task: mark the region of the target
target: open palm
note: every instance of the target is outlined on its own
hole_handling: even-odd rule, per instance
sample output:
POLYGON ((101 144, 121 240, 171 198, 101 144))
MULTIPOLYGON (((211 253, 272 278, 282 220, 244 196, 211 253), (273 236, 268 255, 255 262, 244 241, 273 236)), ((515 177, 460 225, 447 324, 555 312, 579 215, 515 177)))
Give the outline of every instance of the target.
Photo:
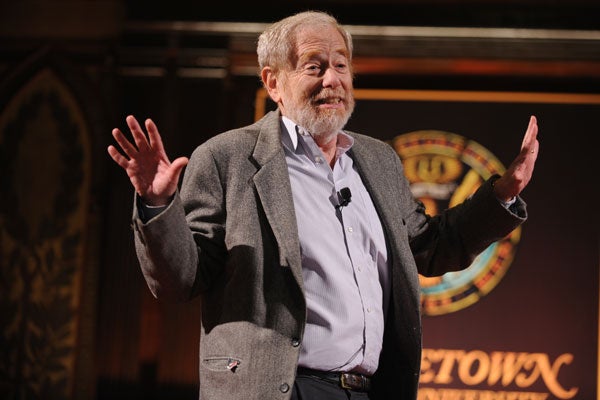
POLYGON ((186 157, 177 158, 172 163, 168 158, 164 149, 161 137, 155 124, 149 118, 145 122, 148 138, 144 133, 137 120, 132 116, 127 116, 126 121, 136 145, 131 143, 119 129, 113 129, 112 134, 126 156, 120 153, 115 146, 108 146, 108 153, 116 163, 124 169, 137 193, 141 196, 145 203, 152 206, 165 205, 169 202, 176 190, 181 172, 188 162, 186 157))
POLYGON ((539 150, 539 143, 537 139, 538 129, 537 120, 535 116, 531 116, 528 127, 523 139, 520 153, 511 164, 508 169, 501 178, 497 180, 494 188, 496 196, 503 201, 507 201, 520 194, 530 181, 532 177, 535 164, 539 150))

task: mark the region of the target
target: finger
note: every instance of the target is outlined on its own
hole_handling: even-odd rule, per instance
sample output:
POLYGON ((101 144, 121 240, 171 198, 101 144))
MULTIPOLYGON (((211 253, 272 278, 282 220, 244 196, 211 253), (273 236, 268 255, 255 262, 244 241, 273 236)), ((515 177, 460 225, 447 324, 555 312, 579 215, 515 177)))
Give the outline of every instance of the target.
POLYGON ((145 123, 148 134, 149 139, 151 148, 152 148, 162 153, 165 153, 163 144, 162 139, 155 124, 151 119, 146 119, 145 123))
POLYGON ((537 137, 538 130, 537 121, 536 117, 532 115, 530 118, 529 124, 527 130, 525 134, 522 142, 521 149, 527 149, 532 150, 530 148, 533 144, 537 137))
POLYGON ((189 160, 185 157, 179 157, 173 161, 169 167, 169 172, 171 181, 176 182, 180 181, 179 180, 179 176, 181 175, 181 171, 183 171, 183 168, 187 165, 189 160))
POLYGON ((148 149, 149 145, 146 136, 143 131, 137 120, 130 114, 126 119, 127 124, 131 132, 137 147, 140 150, 144 150, 148 149))
POLYGON ((108 152, 111 157, 118 165, 124 169, 128 168, 128 161, 114 146, 110 145, 109 147, 108 145, 108 152))
POLYGON ((137 153, 137 149, 126 139, 124 135, 119 129, 115 128, 112 132, 113 137, 122 149, 125 154, 130 158, 134 158, 137 153))
POLYGON ((180 157, 173 161, 170 167, 172 174, 174 180, 178 180, 182 170, 188 163, 189 159, 185 157, 180 157))
POLYGON ((534 160, 538 158, 537 157, 539 153, 539 141, 536 139, 535 139, 532 146, 531 147, 530 154, 532 154, 534 158, 533 158, 534 160))
POLYGON ((185 157, 180 157, 173 161, 172 165, 174 169, 183 169, 188 163, 189 159, 185 157))

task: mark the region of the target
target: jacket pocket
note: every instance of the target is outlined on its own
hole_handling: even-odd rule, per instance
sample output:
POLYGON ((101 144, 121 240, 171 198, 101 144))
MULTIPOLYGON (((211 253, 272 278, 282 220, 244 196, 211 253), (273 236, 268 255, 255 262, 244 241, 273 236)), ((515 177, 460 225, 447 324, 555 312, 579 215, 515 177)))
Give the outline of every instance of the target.
POLYGON ((240 359, 232 357, 209 357, 202 359, 202 365, 209 370, 217 372, 224 372, 229 371, 235 373, 240 366, 242 362, 240 359))

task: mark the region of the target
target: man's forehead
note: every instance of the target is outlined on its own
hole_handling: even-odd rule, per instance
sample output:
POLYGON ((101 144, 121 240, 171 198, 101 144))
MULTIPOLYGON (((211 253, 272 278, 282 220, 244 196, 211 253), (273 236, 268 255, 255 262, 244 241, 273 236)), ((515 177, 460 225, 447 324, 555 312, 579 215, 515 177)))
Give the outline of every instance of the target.
MULTIPOLYGON (((331 55, 329 52, 325 52, 321 49, 312 49, 303 51, 299 50, 298 59, 301 60, 320 58, 325 57, 331 55)), ((336 55, 346 58, 348 58, 348 51, 344 46, 337 48, 332 52, 336 55)))
POLYGON ((323 53, 323 50, 331 51, 347 57, 349 54, 346 42, 340 31, 334 27, 327 25, 329 26, 317 27, 307 27, 298 32, 296 39, 296 50, 297 56, 303 57, 310 56, 314 56, 323 53), (334 35, 327 34, 322 31, 325 29, 331 30, 337 33, 334 35))

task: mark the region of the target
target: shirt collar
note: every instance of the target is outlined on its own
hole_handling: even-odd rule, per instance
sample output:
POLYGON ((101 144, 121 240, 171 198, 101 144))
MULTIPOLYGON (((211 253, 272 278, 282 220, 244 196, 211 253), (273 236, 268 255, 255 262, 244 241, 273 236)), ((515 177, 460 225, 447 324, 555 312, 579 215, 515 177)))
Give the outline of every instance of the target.
POLYGON ((289 136, 293 146, 293 150, 296 150, 298 144, 297 129, 296 131, 297 124, 295 123, 287 117, 286 116, 282 116, 281 118, 284 125, 289 136))
MULTIPOLYGON (((286 116, 282 116, 281 119, 291 141, 294 152, 297 148, 298 144, 298 135, 306 136, 310 136, 307 130, 297 124, 286 116)), ((346 152, 353 146, 354 142, 354 138, 342 131, 339 131, 337 138, 337 157, 346 152)))

